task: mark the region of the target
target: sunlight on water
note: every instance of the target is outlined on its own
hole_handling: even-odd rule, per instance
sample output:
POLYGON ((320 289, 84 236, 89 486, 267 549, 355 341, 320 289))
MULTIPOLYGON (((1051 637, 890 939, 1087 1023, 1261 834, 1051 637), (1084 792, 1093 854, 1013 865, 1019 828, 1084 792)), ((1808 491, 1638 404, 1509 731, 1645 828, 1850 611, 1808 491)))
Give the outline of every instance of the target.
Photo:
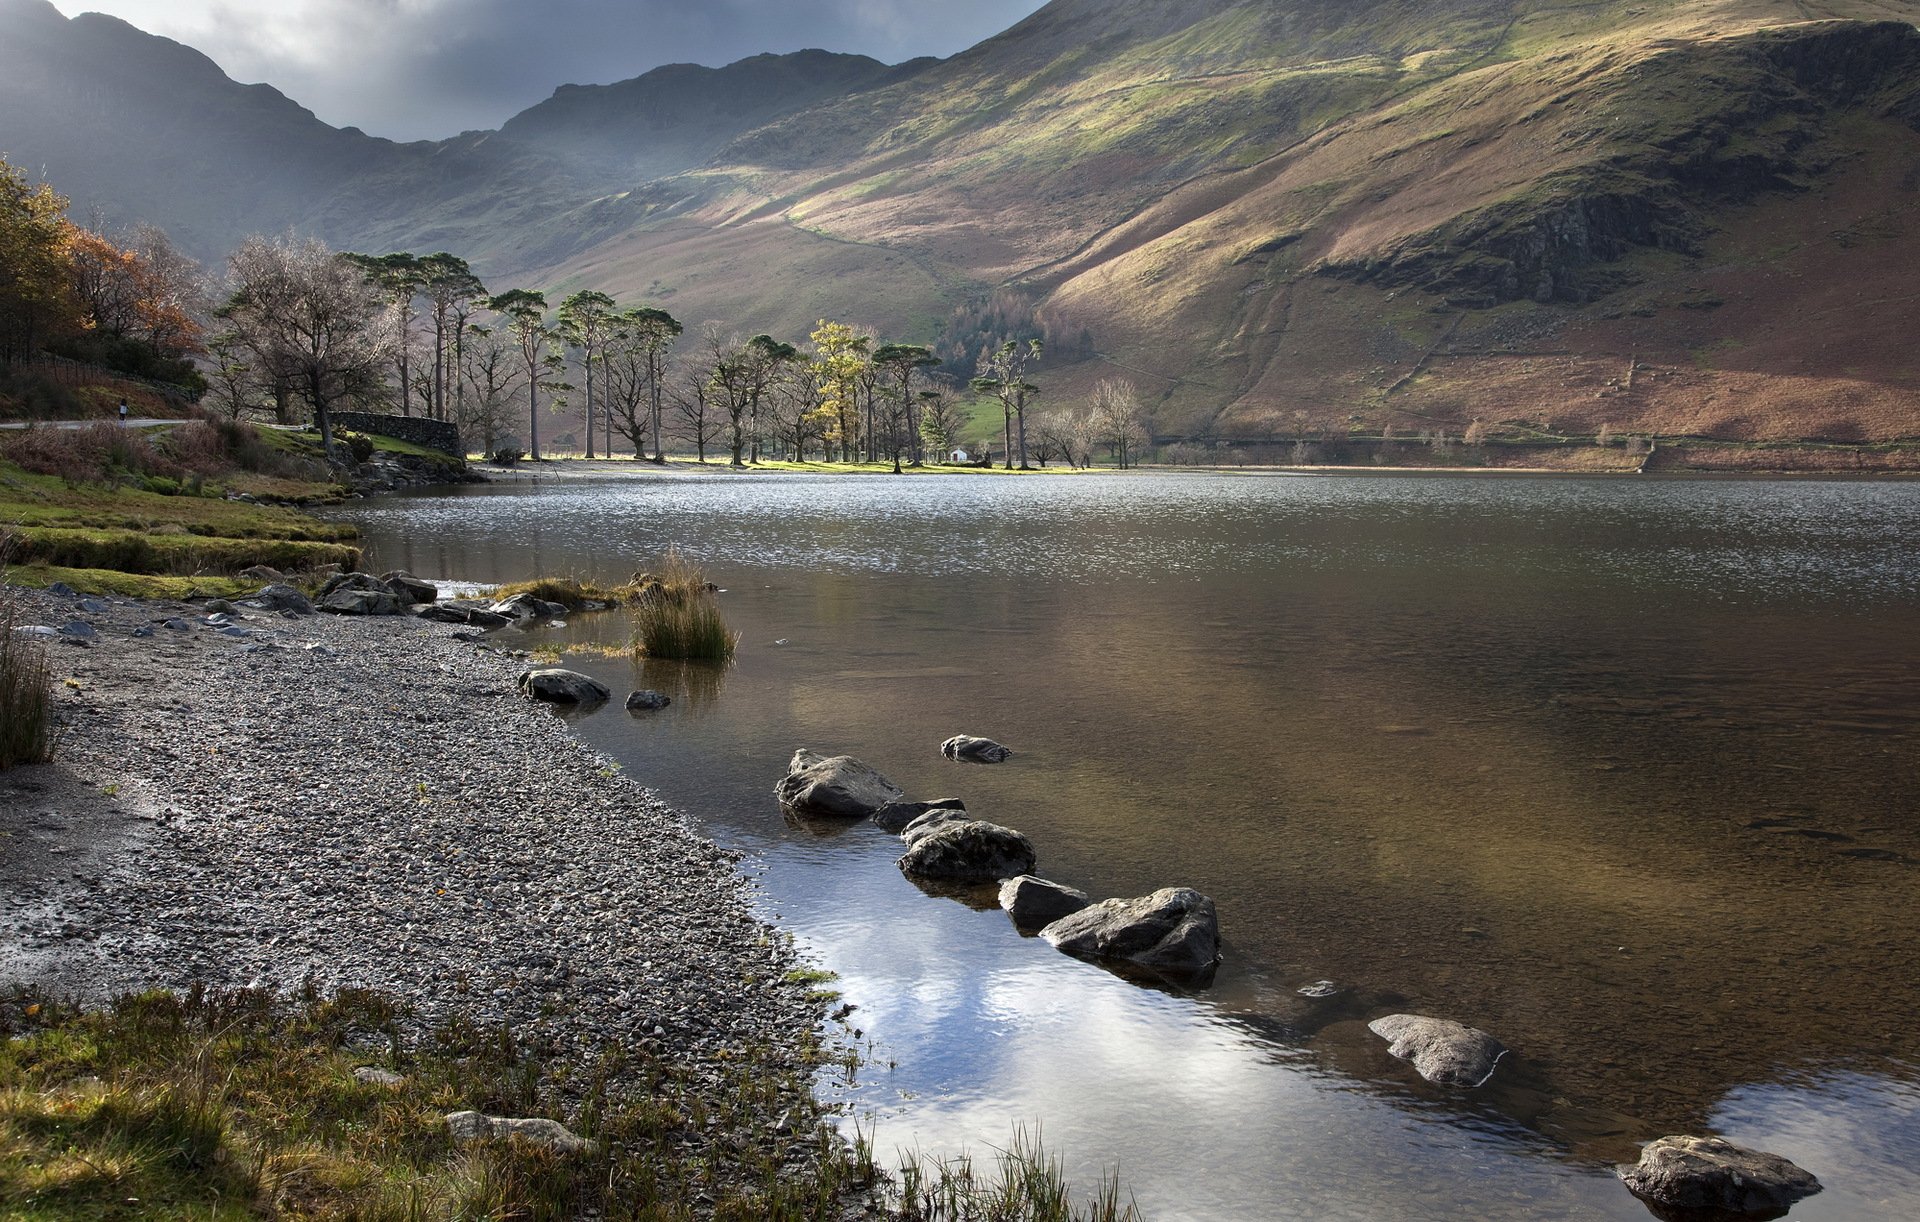
MULTIPOLYGON (((845 1099, 878 1118, 881 1144, 983 1153, 1034 1121, 1076 1169, 1116 1166, 1153 1218, 1646 1218, 1609 1169, 1664 1133, 1718 1131, 1798 1157, 1830 1187, 1792 1215, 1809 1220, 1920 1216, 1910 1074, 1860 1070, 1910 1053, 1895 1017, 1920 1009, 1920 832, 1910 784, 1920 768, 1920 484, 1288 477, 820 478, 715 474, 609 483, 553 482, 404 497, 356 507, 378 563, 437 578, 624 577, 675 544, 709 566, 743 646, 730 671, 573 655, 610 686, 666 689, 677 703, 662 715, 631 718, 616 706, 577 722, 577 732, 752 858, 765 904, 834 972, 873 1056, 845 1099), (1103 897, 1192 884, 1218 901, 1227 956, 1214 987, 1197 997, 1144 990, 1016 934, 1001 914, 922 894, 893 868, 899 844, 870 826, 789 825, 769 794, 794 747, 860 755, 919 798, 949 795, 1034 838, 1044 874, 1103 897), (1364 1021, 1400 1009, 1487 1028, 1515 1050, 1492 1085, 1468 1095, 1427 1086, 1386 1055, 1364 1021), (1018 753, 1000 768, 961 768, 938 757, 937 743, 961 731, 998 737, 1018 753), (1322 979, 1339 991, 1318 1002, 1297 991, 1322 979)), ((506 641, 625 644, 617 613, 506 641)))

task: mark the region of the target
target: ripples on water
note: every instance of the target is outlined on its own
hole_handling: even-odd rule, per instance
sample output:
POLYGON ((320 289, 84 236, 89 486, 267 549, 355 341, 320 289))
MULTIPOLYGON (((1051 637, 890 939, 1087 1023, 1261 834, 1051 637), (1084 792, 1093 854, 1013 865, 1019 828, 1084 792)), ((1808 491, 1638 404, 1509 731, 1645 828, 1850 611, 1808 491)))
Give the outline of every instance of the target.
MULTIPOLYGON (((580 733, 757 860, 767 904, 834 970, 876 1055, 850 1098, 881 1113, 885 1144, 982 1150, 1035 1119, 1080 1170, 1116 1163, 1153 1218, 1646 1217, 1604 1169, 1663 1132, 1715 1128, 1803 1160, 1830 1184, 1796 1219, 1920 1216, 1913 1078, 1900 1017, 1920 1007, 1919 839, 1911 783, 1920 772, 1920 484, 1158 476, 823 478, 715 476, 494 488, 374 502, 356 510, 381 564, 488 581, 562 572, 617 580, 674 544, 711 567, 744 647, 727 673, 573 658, 613 685, 664 687, 679 701, 665 717, 635 720, 614 709, 579 722, 580 733), (1017 936, 1000 915, 921 895, 892 868, 897 846, 870 828, 790 829, 767 795, 789 752, 800 744, 860 754, 922 798, 949 793, 1035 837, 1046 874, 1105 895, 1189 882, 1219 900, 1229 958, 1201 999, 1144 991, 1017 936), (1399 1007, 1484 1025, 1517 1053, 1493 1087, 1467 1098, 1424 1086, 1387 1058, 1362 1021, 1399 1007), (1021 754, 1001 769, 958 769, 932 748, 962 730, 1003 738, 1021 754), (1342 1001, 1312 1004, 1294 990, 1323 977, 1343 985, 1342 1001)), ((619 617, 582 617, 559 640, 622 641, 619 617)))

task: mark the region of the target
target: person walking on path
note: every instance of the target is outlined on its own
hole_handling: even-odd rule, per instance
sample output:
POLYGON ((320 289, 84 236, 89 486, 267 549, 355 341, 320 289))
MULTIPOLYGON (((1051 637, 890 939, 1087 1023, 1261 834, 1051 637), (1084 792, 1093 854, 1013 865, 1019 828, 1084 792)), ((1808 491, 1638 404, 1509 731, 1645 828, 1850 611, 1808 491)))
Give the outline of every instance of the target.
POLYGON ((118 407, 118 415, 120 423, 123 428, 127 425, 129 417, 129 408, 124 398, 120 399, 118 407))

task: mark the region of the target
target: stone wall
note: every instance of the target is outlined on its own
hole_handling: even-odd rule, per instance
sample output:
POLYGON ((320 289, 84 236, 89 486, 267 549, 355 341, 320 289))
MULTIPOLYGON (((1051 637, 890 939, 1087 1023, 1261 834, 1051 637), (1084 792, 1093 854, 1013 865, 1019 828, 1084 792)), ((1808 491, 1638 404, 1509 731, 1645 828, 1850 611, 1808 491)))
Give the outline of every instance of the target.
POLYGON ((336 412, 331 415, 334 428, 382 435, 440 451, 454 457, 465 458, 465 451, 456 425, 424 418, 353 412, 336 412))

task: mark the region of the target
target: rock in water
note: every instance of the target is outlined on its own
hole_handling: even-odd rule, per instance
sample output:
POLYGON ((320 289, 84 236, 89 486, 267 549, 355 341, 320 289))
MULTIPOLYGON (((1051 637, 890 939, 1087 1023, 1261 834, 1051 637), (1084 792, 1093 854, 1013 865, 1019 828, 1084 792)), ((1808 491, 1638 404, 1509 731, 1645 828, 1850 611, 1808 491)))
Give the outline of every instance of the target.
POLYGON ((672 702, 670 696, 652 689, 632 692, 626 700, 626 708, 631 711, 656 711, 670 706, 672 702))
POLYGON ((969 815, 962 809, 936 808, 915 819, 899 833, 901 839, 910 847, 946 824, 969 821, 969 815))
POLYGON ((1014 754, 1010 749, 990 739, 964 735, 959 735, 946 740, 941 747, 942 752, 947 758, 959 761, 981 763, 1002 763, 1014 754))
POLYGON ((1090 898, 1082 891, 1030 875, 1022 875, 1002 881, 999 892, 999 902, 1017 927, 1023 930, 1037 930, 1061 918, 1089 907, 1090 898))
POLYGON ((928 802, 901 802, 891 803, 874 812, 871 820, 884 831, 897 834, 903 831, 923 815, 938 809, 965 810, 965 803, 957 798, 947 798, 928 802))
POLYGON ((610 690, 595 680, 580 673, 558 668, 547 668, 525 671, 519 678, 519 689, 534 699, 548 703, 593 704, 604 702, 610 698, 610 690))
POLYGON ((1711 1210, 1764 1217, 1780 1217, 1799 1199, 1822 1191, 1817 1178, 1783 1157, 1738 1146, 1716 1137, 1669 1136, 1647 1144, 1637 1164, 1617 1167, 1616 1173, 1634 1195, 1668 1209, 1711 1210))
POLYGON ((1389 1054, 1410 1062, 1423 1079, 1439 1084, 1471 1088, 1482 1085, 1491 1077, 1499 1059, 1508 1051, 1500 1042, 1484 1032, 1455 1022, 1410 1014, 1395 1014, 1372 1021, 1368 1027, 1374 1034, 1389 1041, 1389 1054))
POLYGON ((1029 838, 1017 831, 982 821, 964 820, 943 822, 915 842, 896 864, 909 877, 963 884, 987 883, 1032 872, 1037 858, 1029 838))
POLYGON ((515 1138, 535 1144, 546 1146, 563 1154, 592 1153, 597 1149, 596 1144, 575 1134, 557 1121, 541 1118, 522 1119, 495 1117, 472 1111, 450 1113, 444 1118, 450 1135, 456 1142, 505 1141, 515 1138))
POLYGON ((783 805, 799 814, 866 818, 881 808, 900 800, 905 793, 875 770, 850 756, 826 757, 802 748, 790 761, 788 774, 777 783, 775 793, 783 805))
POLYGON ((1123 960, 1173 974, 1198 975, 1210 969, 1218 960, 1218 921, 1213 900, 1191 888, 1165 888, 1145 897, 1133 899, 1108 899, 1053 922, 1042 929, 1039 935, 1064 953, 1083 958, 1123 960))

